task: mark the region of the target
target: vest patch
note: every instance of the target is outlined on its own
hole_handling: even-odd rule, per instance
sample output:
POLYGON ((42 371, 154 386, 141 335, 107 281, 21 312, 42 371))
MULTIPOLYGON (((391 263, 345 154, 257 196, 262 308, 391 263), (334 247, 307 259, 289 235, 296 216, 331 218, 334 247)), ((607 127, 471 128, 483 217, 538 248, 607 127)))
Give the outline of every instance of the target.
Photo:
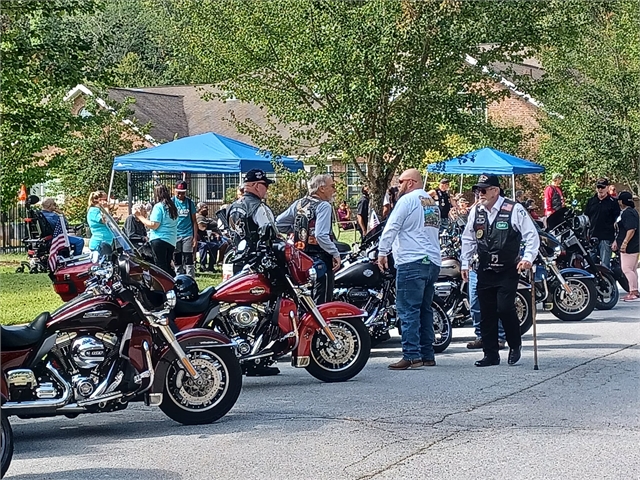
POLYGON ((484 230, 480 229, 476 231, 476 237, 477 239, 481 239, 482 238, 484 234, 484 230))
POLYGON ((496 228, 500 230, 505 230, 509 228, 509 226, 507 222, 501 221, 496 223, 496 228))

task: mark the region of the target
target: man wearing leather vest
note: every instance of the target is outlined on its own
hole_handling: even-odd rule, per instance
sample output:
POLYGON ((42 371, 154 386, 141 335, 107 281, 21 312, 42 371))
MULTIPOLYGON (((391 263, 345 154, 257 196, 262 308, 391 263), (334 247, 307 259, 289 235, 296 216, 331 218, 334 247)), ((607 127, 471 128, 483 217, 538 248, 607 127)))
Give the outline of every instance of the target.
POLYGON ((521 204, 501 197, 498 176, 482 174, 475 188, 479 195, 478 205, 470 211, 468 220, 462 236, 461 268, 463 280, 469 281, 469 266, 475 253, 478 253, 477 288, 481 319, 480 327, 483 344, 484 357, 474 364, 479 367, 498 365, 500 361, 498 342, 498 319, 501 319, 509 346, 508 365, 514 365, 521 358, 521 341, 520 328, 515 306, 515 297, 518 284, 518 271, 530 269, 539 249, 539 237, 533 221, 521 204), (525 244, 524 254, 520 259, 520 246, 523 239, 525 244))
POLYGON ((450 183, 449 179, 444 178, 440 180, 438 188, 435 190, 437 195, 437 203, 440 210, 441 218, 441 225, 445 226, 448 224, 449 216, 452 206, 451 197, 449 191, 450 183))
POLYGON ((331 175, 327 174, 315 175, 308 183, 309 195, 295 202, 275 220, 279 231, 286 234, 293 233, 295 246, 302 250, 314 259, 318 277, 313 289, 313 297, 316 304, 326 303, 332 299, 334 280, 334 272, 339 269, 341 262, 339 251, 333 241, 334 237, 332 231, 332 208, 330 203, 334 201, 335 193, 335 184, 331 175))
POLYGON ((247 249, 254 249, 259 239, 259 232, 260 228, 273 222, 274 216, 272 211, 264 202, 269 187, 274 181, 268 178, 263 170, 253 169, 245 174, 244 181, 244 194, 230 205, 227 214, 231 238, 236 247, 242 239, 246 240, 248 244, 247 249))

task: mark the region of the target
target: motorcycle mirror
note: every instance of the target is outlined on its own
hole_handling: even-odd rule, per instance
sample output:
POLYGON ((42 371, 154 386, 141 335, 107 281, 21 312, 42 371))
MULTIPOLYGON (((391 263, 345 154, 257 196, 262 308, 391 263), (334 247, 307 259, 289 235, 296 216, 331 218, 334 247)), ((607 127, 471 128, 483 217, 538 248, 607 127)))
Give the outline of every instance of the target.
POLYGON ((118 259, 118 265, 119 273, 120 277, 124 283, 130 282, 130 266, 128 258, 124 255, 120 255, 118 259))

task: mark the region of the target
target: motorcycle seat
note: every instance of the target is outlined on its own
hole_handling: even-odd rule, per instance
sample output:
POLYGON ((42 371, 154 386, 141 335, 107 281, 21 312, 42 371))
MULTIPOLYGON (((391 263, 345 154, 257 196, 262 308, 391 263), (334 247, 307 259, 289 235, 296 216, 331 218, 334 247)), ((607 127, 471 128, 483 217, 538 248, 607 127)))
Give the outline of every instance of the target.
POLYGON ((345 242, 333 241, 336 246, 340 254, 348 253, 351 251, 351 247, 346 243, 345 242))
POLYGON ((209 306, 211 297, 215 291, 215 288, 211 286, 200 292, 197 298, 192 300, 184 300, 178 299, 175 308, 175 312, 177 316, 183 316, 199 314, 207 310, 209 306))
POLYGON ((40 341, 44 335, 47 324, 50 320, 51 316, 49 312, 43 312, 34 320, 29 325, 9 326, 1 326, 1 348, 13 349, 30 346, 40 341))

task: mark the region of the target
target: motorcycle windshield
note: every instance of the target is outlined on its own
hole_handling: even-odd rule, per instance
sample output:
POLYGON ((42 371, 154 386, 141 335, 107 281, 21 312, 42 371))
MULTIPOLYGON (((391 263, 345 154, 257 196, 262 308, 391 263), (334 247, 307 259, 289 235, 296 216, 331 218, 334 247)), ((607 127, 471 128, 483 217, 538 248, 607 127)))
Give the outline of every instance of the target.
POLYGON ((113 235, 115 244, 117 248, 122 248, 126 253, 133 254, 137 254, 137 250, 125 235, 120 229, 117 223, 113 218, 108 211, 101 206, 98 207, 103 215, 104 220, 105 224, 110 231, 113 235))

